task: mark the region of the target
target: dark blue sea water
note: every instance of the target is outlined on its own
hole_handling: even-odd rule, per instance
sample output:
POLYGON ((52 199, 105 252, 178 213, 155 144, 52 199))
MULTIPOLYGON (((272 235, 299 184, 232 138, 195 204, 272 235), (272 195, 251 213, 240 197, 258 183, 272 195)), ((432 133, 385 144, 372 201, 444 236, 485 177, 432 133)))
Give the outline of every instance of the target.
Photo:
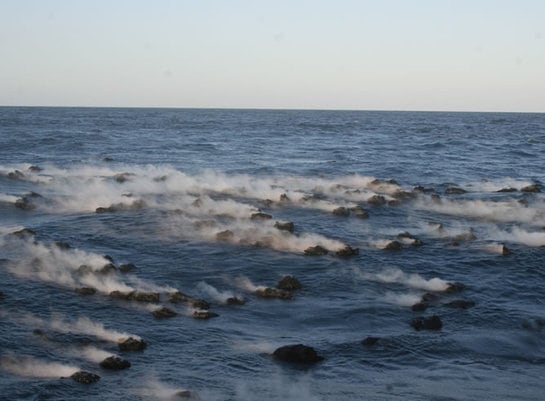
POLYGON ((57 108, 0 108, 0 400, 184 400, 179 391, 188 389, 193 400, 540 400, 545 390, 545 196, 545 114, 322 111, 57 108), (271 355, 277 347, 299 343, 314 347, 324 360, 314 365, 295 365, 278 361, 271 355), (261 298, 254 292, 264 286, 273 287, 285 275, 294 275, 304 286, 289 300, 261 298), (192 316, 199 305, 168 302, 175 290, 208 301, 217 318, 197 319, 192 316), (131 362, 131 368, 115 372, 99 367, 100 360, 115 354, 131 362), (159 300, 144 302, 111 297, 111 291, 159 293, 159 300), (413 319, 435 315, 443 321, 441 330, 417 330, 410 325, 413 319), (143 339, 149 346, 141 352, 120 351, 117 343, 130 336, 143 339), (96 384, 84 385, 65 377, 82 369, 102 376, 96 384), (101 270, 109 261, 103 255, 110 255, 116 267, 132 262, 136 267, 129 272, 101 270), (158 320, 151 313, 164 305, 178 315, 158 320), (327 256, 307 256, 304 251, 317 244, 328 250, 327 256), (335 254, 347 245, 360 251, 347 258, 335 254), (294 222, 294 232, 276 229, 276 222, 294 222), (423 312, 411 308, 423 298, 432 298, 423 312), (244 305, 227 305, 229 296, 246 300, 244 305), (97 290, 90 296, 75 292, 82 287, 97 290), (34 235, 12 235, 23 228, 33 229, 34 235), (469 301, 466 309, 452 306, 451 301, 469 301), (452 283, 463 283, 464 289, 451 293, 452 283), (368 336, 378 337, 376 344, 361 344, 368 336), (270 219, 251 217, 259 212, 271 215, 270 219))

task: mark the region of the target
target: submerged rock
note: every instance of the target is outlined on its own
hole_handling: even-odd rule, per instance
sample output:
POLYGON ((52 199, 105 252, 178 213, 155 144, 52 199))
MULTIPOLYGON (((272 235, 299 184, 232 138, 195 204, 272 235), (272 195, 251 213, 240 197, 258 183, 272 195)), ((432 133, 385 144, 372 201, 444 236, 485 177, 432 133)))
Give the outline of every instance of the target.
POLYGON ((71 249, 72 247, 69 243, 62 241, 56 241, 54 244, 56 247, 62 250, 64 250, 71 249))
POLYGON ((359 206, 356 206, 349 208, 350 212, 353 213, 354 216, 358 218, 365 219, 369 217, 369 215, 367 211, 361 207, 359 206))
POLYGON ((306 364, 313 364, 322 361, 324 358, 317 353, 314 348, 300 344, 293 345, 288 345, 277 348, 273 353, 273 357, 282 361, 293 363, 306 364))
POLYGON ((333 214, 337 216, 349 216, 350 212, 346 207, 338 207, 332 211, 332 215, 333 214))
POLYGON ((320 256, 328 254, 328 250, 320 245, 315 245, 317 246, 311 246, 304 250, 304 254, 308 256, 320 256))
POLYGON ((195 308, 202 309, 209 309, 210 305, 207 301, 200 299, 192 297, 179 291, 175 291, 168 294, 168 302, 173 303, 183 302, 195 308))
POLYGON ((532 193, 537 193, 541 192, 541 189, 539 185, 537 184, 531 184, 520 189, 521 192, 532 193))
POLYGON ((340 257, 348 257, 356 255, 360 254, 359 253, 359 248, 353 248, 348 245, 347 245, 342 248, 338 250, 337 250, 335 254, 340 257))
POLYGON ((126 360, 116 356, 110 356, 101 361, 99 365, 103 368, 105 369, 112 370, 123 370, 128 368, 131 366, 130 362, 126 360))
POLYGON ((128 272, 133 270, 137 268, 136 267, 133 263, 128 263, 126 264, 120 264, 118 268, 120 272, 128 272))
POLYGON ((32 230, 27 228, 23 228, 23 229, 18 230, 11 233, 13 236, 23 239, 27 239, 31 237, 34 237, 36 233, 32 230))
POLYGON ((294 223, 292 222, 281 222, 277 221, 276 223, 275 221, 274 227, 278 229, 278 230, 285 231, 292 233, 294 232, 294 223))
POLYGON ((509 187, 505 187, 495 192, 502 193, 509 193, 515 192, 519 191, 515 188, 509 187))
POLYGON ((447 293, 458 293, 464 290, 465 289, 465 285, 459 282, 454 282, 456 283, 448 283, 447 287, 444 291, 447 293))
POLYGON ((375 206, 380 206, 386 204, 386 199, 384 196, 380 195, 373 195, 366 201, 367 203, 372 205, 375 206))
POLYGON ((467 193, 467 191, 461 188, 457 187, 450 187, 445 190, 445 194, 463 194, 467 193))
POLYGON ((16 207, 22 210, 29 211, 34 209, 37 207, 26 197, 22 197, 17 199, 14 203, 15 207, 16 207))
POLYGON ((230 230, 223 230, 225 231, 218 232, 216 235, 216 239, 220 241, 229 241, 233 239, 234 237, 234 233, 230 230))
POLYGON ((147 346, 146 342, 141 339, 136 339, 132 337, 129 337, 118 342, 118 346, 121 351, 140 351, 144 350, 147 346))
POLYGON ((255 294, 260 297, 265 298, 276 298, 284 300, 290 300, 292 299, 292 295, 290 292, 279 289, 268 287, 264 287, 266 288, 260 288, 255 291, 255 294))
POLYGON ((429 304, 421 301, 422 302, 418 302, 411 307, 412 311, 418 312, 425 311, 429 306, 429 304))
POLYGON ((31 172, 39 172, 43 171, 43 168, 35 165, 32 165, 27 169, 31 172))
POLYGON ((423 330, 440 330, 443 325, 441 320, 438 316, 434 315, 429 317, 420 317, 416 318, 411 321, 411 326, 418 331, 423 330))
POLYGON ((194 311, 192 315, 193 318, 198 319, 208 319, 220 316, 218 314, 207 310, 203 310, 205 311, 194 311))
POLYGON ((252 214, 251 213, 250 219, 253 220, 268 220, 272 219, 272 216, 266 213, 261 212, 257 212, 252 214))
POLYGON ((86 384, 91 384, 99 381, 101 377, 97 375, 86 371, 78 371, 70 376, 73 380, 79 383, 86 384))
POLYGON ((276 288, 285 291, 292 291, 302 289, 302 285, 299 281, 298 279, 293 276, 289 275, 286 275, 277 283, 276 288))
POLYGON ((77 294, 86 296, 93 295, 98 291, 94 288, 90 287, 79 287, 81 288, 76 288, 75 291, 77 294))
POLYGON ((152 313, 155 318, 160 319, 169 318, 177 316, 176 312, 166 307, 161 307, 159 308, 154 310, 152 313))
POLYGON ((459 299, 461 300, 454 300, 444 304, 444 306, 452 308, 467 309, 468 309, 475 306, 477 304, 473 301, 469 300, 463 300, 459 299))
POLYGON ((231 297, 227 298, 225 302, 226 302, 227 305, 242 305, 246 303, 246 301, 242 298, 237 297, 235 296, 236 297, 231 297))
POLYGON ((380 339, 379 337, 369 336, 367 337, 361 341, 361 344, 365 346, 371 346, 377 344, 380 339))
POLYGON ((397 251, 402 249, 401 243, 398 241, 394 240, 389 242, 381 249, 386 250, 393 251, 397 251))
POLYGON ((8 173, 7 176, 8 178, 13 179, 23 179, 25 178, 25 174, 18 170, 14 170, 14 171, 8 173))

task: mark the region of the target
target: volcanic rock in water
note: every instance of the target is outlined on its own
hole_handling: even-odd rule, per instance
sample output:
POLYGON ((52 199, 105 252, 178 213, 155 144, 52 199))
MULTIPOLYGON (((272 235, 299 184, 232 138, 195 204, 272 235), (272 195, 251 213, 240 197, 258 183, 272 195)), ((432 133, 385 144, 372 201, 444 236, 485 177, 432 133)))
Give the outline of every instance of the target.
POLYGON ((448 285, 446 289, 445 290, 446 293, 458 293, 464 290, 465 289, 465 285, 461 283, 457 282, 453 283, 448 283, 448 285))
POLYGON ((133 263, 128 263, 126 264, 120 264, 118 268, 120 272, 128 272, 137 268, 136 267, 133 263))
POLYGON ((236 296, 234 297, 230 297, 226 299, 226 304, 229 305, 244 305, 246 301, 242 298, 236 297, 236 296))
POLYGON ((342 257, 348 257, 352 256, 360 254, 359 253, 359 248, 353 248, 348 245, 347 245, 342 248, 336 251, 336 255, 342 257))
POLYGON ((423 294, 421 300, 421 302, 428 303, 432 302, 436 302, 440 297, 436 294, 430 292, 426 292, 428 293, 423 294))
POLYGON ((440 195, 436 194, 432 194, 431 196, 431 200, 435 203, 437 204, 441 203, 442 199, 441 199, 440 195))
POLYGON ((377 344, 380 339, 379 337, 369 336, 367 337, 361 341, 361 344, 365 346, 371 346, 377 344))
POLYGON ((304 250, 304 254, 308 256, 319 256, 326 255, 328 252, 329 251, 325 248, 319 245, 315 245, 317 246, 311 246, 304 250))
POLYGON ((168 297, 168 301, 172 303, 184 302, 195 308, 202 309, 209 309, 210 305, 207 301, 189 296, 179 291, 169 293, 168 297))
POLYGON ((122 173, 120 173, 115 175, 112 177, 115 181, 119 183, 123 183, 127 181, 129 181, 130 177, 134 175, 134 174, 126 172, 122 173))
POLYGON ((40 167, 35 165, 32 165, 27 169, 31 172, 39 172, 43 171, 43 168, 40 167))
POLYGON ((475 302, 470 300, 463 300, 459 299, 461 300, 454 300, 444 304, 444 306, 454 308, 464 309, 468 309, 475 306, 475 302))
POLYGON ((278 229, 278 230, 291 232, 292 234, 294 231, 294 223, 292 222, 277 222, 279 221, 275 222, 274 227, 278 229))
POLYGON ((265 298, 276 298, 284 300, 290 300, 292 299, 292 295, 290 292, 279 289, 268 287, 264 287, 266 288, 260 288, 255 291, 255 294, 260 297, 265 298))
POLYGON ((297 344, 295 345, 288 345, 280 347, 273 352, 273 357, 282 361, 293 363, 307 364, 311 364, 319 362, 323 360, 324 358, 318 355, 316 351, 312 347, 306 346, 302 344, 297 344))
POLYGON ((223 230, 225 231, 218 232, 216 235, 216 239, 220 241, 229 241, 233 239, 234 237, 234 233, 230 230, 223 230))
POLYGON ((509 187, 505 187, 507 188, 503 188, 495 192, 502 193, 508 193, 517 192, 517 189, 515 188, 509 187))
POLYGON ((346 207, 338 207, 332 211, 333 214, 339 216, 349 216, 350 212, 346 207))
POLYGON ((537 184, 531 184, 520 189, 521 192, 527 192, 536 193, 541 192, 541 189, 539 185, 537 184))
POLYGON ((32 230, 27 228, 23 228, 12 233, 10 234, 14 236, 22 239, 26 239, 35 236, 36 232, 32 230))
POLYGON ((56 247, 62 250, 72 249, 70 248, 72 248, 70 244, 66 242, 62 241, 56 241, 54 244, 56 247))
POLYGON ((188 390, 179 390, 181 391, 177 391, 173 396, 173 397, 183 399, 188 399, 192 398, 193 394, 188 390))
POLYGON ((132 301, 143 302, 155 303, 160 301, 160 294, 155 292, 143 292, 137 291, 123 292, 118 290, 110 292, 109 296, 113 298, 132 301))
POLYGON ((99 365, 103 368, 111 370, 121 370, 129 368, 131 366, 130 362, 126 360, 116 356, 110 356, 101 361, 99 365))
POLYGON ((353 213, 355 217, 359 218, 364 219, 368 218, 369 216, 368 212, 366 210, 359 206, 356 206, 349 208, 349 211, 353 213))
POLYGON ((220 316, 218 314, 207 310, 204 311, 194 311, 192 315, 193 318, 198 319, 208 319, 220 316))
POLYGON ((380 206, 386 204, 386 200, 384 196, 380 195, 373 195, 373 196, 368 199, 367 198, 367 203, 376 206, 380 206))
POLYGON ((166 307, 161 307, 157 309, 156 309, 152 312, 153 316, 158 319, 169 318, 177 316, 176 312, 166 307))
POLYGON ((284 193, 282 194, 281 194, 279 198, 280 202, 289 202, 290 200, 291 199, 287 196, 288 195, 284 193))
POLYGON ((121 351, 140 351, 144 350, 147 346, 148 345, 144 341, 140 339, 136 339, 132 337, 129 337, 118 342, 118 346, 121 351))
POLYGON ((401 201, 414 199, 416 196, 417 195, 412 192, 401 190, 397 190, 392 195, 396 200, 401 201))
POLYGON ((501 254, 502 256, 506 256, 512 253, 511 252, 503 243, 501 246, 501 254))
POLYGON ((399 242, 395 240, 388 242, 383 248, 384 250, 395 251, 401 250, 402 247, 400 242, 399 242))
POLYGON ((19 208, 20 209, 28 211, 31 210, 35 209, 36 206, 30 202, 30 201, 27 197, 23 197, 18 199, 14 202, 15 207, 19 208))
POLYGON ((457 187, 450 187, 445 190, 445 194, 463 194, 467 193, 467 191, 461 188, 457 187))
POLYGON ((73 380, 79 383, 86 384, 91 384, 99 381, 101 377, 97 375, 89 372, 83 371, 78 371, 70 376, 73 380))
POLYGON ((406 239, 412 241, 411 244, 411 245, 416 246, 422 246, 423 244, 423 242, 408 232, 403 232, 399 234, 398 233, 398 238, 402 239, 406 239))
POLYGON ((90 295, 94 295, 97 292, 95 288, 89 287, 79 287, 81 288, 76 288, 75 291, 78 294, 86 296, 90 295))
POLYGON ((24 179, 25 177, 24 173, 18 170, 14 170, 14 171, 8 173, 7 176, 8 178, 13 179, 24 179))
POLYGON ((443 325, 441 320, 438 316, 434 315, 430 317, 420 317, 416 318, 411 321, 411 326, 418 331, 423 330, 440 330, 443 325))
POLYGON ((298 290, 302 288, 302 284, 300 283, 298 279, 293 276, 289 275, 286 275, 280 280, 276 286, 276 288, 285 291, 291 291, 298 290))
POLYGON ((455 241, 459 241, 457 242, 464 241, 472 241, 476 239, 476 237, 473 229, 471 227, 470 230, 467 232, 457 235, 452 239, 455 241))
POLYGON ((258 213, 253 213, 250 218, 252 220, 267 220, 272 219, 272 216, 266 213, 260 212, 256 212, 258 213))
POLYGON ((425 311, 428 307, 429 305, 425 302, 419 302, 413 305, 412 305, 411 309, 416 312, 425 311))
POLYGON ((97 270, 97 273, 104 274, 108 274, 116 272, 117 270, 116 266, 112 263, 107 263, 99 270, 97 270))

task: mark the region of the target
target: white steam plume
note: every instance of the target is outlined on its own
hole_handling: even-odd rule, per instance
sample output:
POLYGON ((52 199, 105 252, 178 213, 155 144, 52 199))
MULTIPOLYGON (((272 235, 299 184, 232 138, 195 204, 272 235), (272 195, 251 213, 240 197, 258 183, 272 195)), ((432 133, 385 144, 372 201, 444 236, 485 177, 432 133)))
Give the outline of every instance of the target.
POLYGON ((50 362, 27 356, 20 356, 12 354, 9 354, 0 356, 0 369, 20 376, 42 378, 55 378, 68 377, 80 370, 80 368, 56 362, 50 362))

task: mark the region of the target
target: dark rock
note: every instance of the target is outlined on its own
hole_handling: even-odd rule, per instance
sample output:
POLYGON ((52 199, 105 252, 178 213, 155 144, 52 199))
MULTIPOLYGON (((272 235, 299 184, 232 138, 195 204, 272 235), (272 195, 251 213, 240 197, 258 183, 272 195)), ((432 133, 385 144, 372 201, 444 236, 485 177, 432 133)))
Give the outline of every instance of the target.
POLYGON ((191 391, 187 390, 179 390, 181 391, 177 391, 174 395, 175 398, 185 399, 189 399, 192 398, 193 395, 191 391))
POLYGON ((281 222, 277 221, 276 223, 275 221, 274 227, 280 230, 285 231, 292 233, 294 232, 294 223, 292 222, 281 222))
POLYGON ((89 372, 83 371, 78 371, 70 376, 73 380, 79 383, 86 384, 91 384, 99 381, 101 377, 97 375, 89 372))
POLYGON ((116 356, 110 356, 101 361, 99 365, 103 368, 105 369, 112 370, 123 370, 128 368, 131 366, 130 362, 126 360, 116 356))
POLYGON ((15 207, 19 208, 19 209, 28 211, 32 210, 36 208, 36 206, 30 202, 30 200, 26 197, 21 197, 23 198, 18 198, 14 203, 15 207))
POLYGON ((435 203, 441 203, 441 199, 440 195, 436 194, 432 194, 431 196, 431 200, 435 203))
POLYGON ((208 319, 220 316, 218 314, 210 311, 194 311, 192 315, 193 318, 198 319, 208 319))
POLYGON ((386 204, 386 200, 384 196, 380 195, 374 195, 365 201, 369 204, 376 206, 380 206, 386 204))
POLYGON ((369 217, 369 216, 368 212, 361 207, 359 206, 356 206, 349 208, 350 212, 354 214, 354 216, 358 218, 365 219, 369 217))
POLYGON ((360 254, 359 253, 359 248, 353 248, 348 245, 347 245, 342 248, 336 251, 336 255, 342 257, 348 257, 352 256, 360 254))
POLYGON ((107 260, 112 263, 114 263, 114 258, 112 256, 108 255, 103 255, 103 258, 107 260))
POLYGON ((14 170, 13 172, 9 172, 7 175, 8 178, 13 179, 24 179, 25 177, 25 176, 22 172, 18 170, 14 170))
POLYGON ((31 237, 34 237, 36 233, 32 230, 27 228, 22 228, 24 229, 21 229, 11 233, 13 236, 23 239, 27 239, 31 237))
POLYGON ((423 302, 419 302, 411 306, 412 311, 418 312, 425 311, 428 307, 429 306, 427 303, 423 302))
POLYGON ((435 189, 431 188, 427 188, 419 185, 420 186, 415 186, 413 189, 414 192, 427 193, 431 193, 435 192, 435 189))
POLYGON ((471 227, 470 230, 468 232, 457 235, 452 239, 455 241, 461 242, 466 241, 472 241, 476 239, 476 234, 475 236, 474 231, 471 227))
POLYGON ((213 228, 217 226, 218 224, 216 221, 212 220, 201 220, 193 222, 193 226, 197 229, 209 228, 213 228))
POLYGON ((436 302, 440 297, 436 294, 428 292, 424 294, 423 294, 421 298, 421 302, 429 303, 434 302, 436 302))
POLYGON ((361 344, 365 346, 372 346, 376 344, 377 344, 380 339, 379 337, 369 336, 367 337, 361 341, 361 344))
POLYGON ((95 209, 95 212, 99 214, 104 213, 108 213, 122 211, 136 210, 140 210, 146 207, 148 205, 142 200, 134 200, 131 204, 119 203, 113 204, 107 207, 99 207, 95 209))
POLYGON ((290 292, 279 289, 268 287, 264 287, 266 288, 260 288, 255 291, 255 294, 263 298, 276 298, 284 300, 290 300, 292 299, 292 295, 290 292))
POLYGON ((398 238, 407 240, 412 241, 411 244, 413 246, 422 246, 424 243, 419 239, 415 237, 408 232, 405 232, 398 234, 398 238))
POLYGON ((43 196, 41 194, 31 191, 26 194, 27 197, 38 199, 36 198, 43 198, 43 196))
POLYGON ((72 248, 70 244, 66 242, 61 241, 57 241, 53 244, 58 248, 64 250, 66 250, 72 248))
POLYGON ((503 243, 501 246, 501 254, 502 256, 506 256, 512 253, 511 252, 503 243))
POLYGON ((399 185, 397 181, 394 179, 383 180, 381 179, 375 179, 369 183, 371 184, 369 185, 375 185, 373 186, 380 185, 399 185))
POLYGON ((168 302, 173 303, 183 302, 195 308, 202 309, 209 309, 210 305, 207 301, 200 299, 192 297, 179 291, 175 291, 177 292, 172 292, 168 294, 168 302))
POLYGON ((242 305, 243 305, 247 302, 242 298, 241 298, 234 296, 236 297, 230 297, 226 299, 226 304, 229 305, 235 306, 242 305))
POLYGON ((162 176, 158 176, 153 178, 153 181, 156 182, 165 182, 168 178, 167 174, 162 176))
POLYGON ((40 167, 35 165, 32 165, 27 169, 31 172, 39 172, 43 171, 43 168, 40 167))
POLYGON ((203 206, 203 203, 202 199, 198 198, 194 200, 191 205, 194 207, 199 208, 203 206))
POLYGON ((288 195, 284 193, 282 194, 281 194, 279 199, 281 203, 282 202, 289 202, 290 200, 291 199, 287 196, 288 195))
POLYGON ((223 230, 225 231, 218 232, 216 235, 216 239, 220 241, 229 241, 233 239, 234 237, 234 233, 230 230, 223 230))
POLYGON ((446 293, 458 293, 464 290, 465 289, 465 285, 461 283, 457 282, 453 283, 448 283, 447 287, 445 290, 446 293))
POLYGON ((99 207, 95 209, 95 213, 100 214, 112 212, 115 211, 110 207, 99 207))
POLYGON ((258 202, 264 207, 271 207, 274 203, 274 201, 270 199, 265 199, 258 202))
POLYGON ((333 214, 337 216, 349 216, 350 212, 346 207, 338 207, 332 211, 333 214))
POLYGON ((39 329, 35 329, 31 332, 35 335, 42 337, 46 337, 46 334, 43 330, 39 329))
POLYGON ((117 271, 117 269, 113 263, 106 263, 101 269, 97 270, 97 273, 104 274, 108 274, 113 273, 117 271))
POLYGON ((308 256, 319 256, 326 255, 328 252, 329 251, 325 248, 319 245, 317 245, 313 247, 311 246, 304 250, 304 254, 308 256))
POLYGON ((503 188, 495 192, 502 193, 508 193, 517 192, 517 189, 515 188, 509 187, 505 187, 507 188, 503 188))
POLYGON ((250 217, 251 220, 267 220, 272 219, 272 216, 266 213, 260 212, 256 212, 258 213, 253 213, 250 217))
POLYGON ((276 288, 285 291, 292 291, 302 289, 302 285, 299 281, 298 279, 293 276, 289 275, 286 275, 277 283, 276 288))
POLYGON ((461 188, 457 187, 450 187, 445 190, 445 194, 463 194, 467 193, 467 191, 461 188))
POLYGON ((102 161, 107 162, 113 162, 114 159, 111 157, 104 157, 103 156, 102 161))
POLYGON ((389 242, 382 248, 385 250, 394 251, 398 251, 402 249, 402 247, 401 243, 395 240, 389 242))
POLYGON ((1 291, 0 292, 0 300, 3 300, 5 298, 5 294, 1 291))
POLYGON ((438 316, 434 315, 430 317, 420 317, 416 318, 411 321, 411 326, 418 331, 423 330, 440 330, 443 325, 441 320, 438 316))
POLYGON ((126 264, 120 264, 118 268, 120 272, 128 272, 133 270, 137 268, 136 267, 133 263, 128 263, 126 264))
POLYGON ((306 346, 302 344, 297 344, 295 345, 288 345, 280 347, 273 352, 273 357, 282 361, 293 363, 307 364, 311 364, 319 362, 323 360, 324 358, 318 355, 316 351, 312 347, 306 346))
POLYGON ((76 288, 75 291, 78 294, 86 296, 93 295, 97 292, 95 288, 89 287, 79 287, 81 288, 76 288))
POLYGON ((125 183, 123 182, 129 181, 131 176, 134 176, 134 174, 125 172, 124 173, 120 173, 113 176, 113 178, 116 182, 121 183, 125 183))
POLYGON ((160 294, 155 292, 145 292, 137 291, 123 292, 118 290, 110 292, 109 296, 112 298, 126 300, 131 301, 144 302, 155 303, 160 301, 160 294))
POLYGON ((521 192, 532 193, 536 193, 541 192, 541 189, 539 185, 537 184, 531 184, 520 189, 521 192))
POLYGON ((161 307, 159 308, 154 310, 152 313, 155 318, 160 319, 169 318, 177 316, 176 312, 166 307, 161 307))
POLYGON ((545 328, 545 319, 537 318, 539 319, 535 319, 527 320, 522 323, 522 327, 527 330, 539 332, 544 328, 545 328))
POLYGON ((444 304, 444 306, 454 308, 464 309, 468 309, 475 306, 475 302, 474 301, 462 300, 454 300, 444 304))
POLYGON ((121 351, 140 351, 144 350, 147 346, 147 344, 141 339, 136 339, 132 337, 129 337, 118 342, 118 346, 121 351))
POLYGON ((405 201, 410 200, 416 198, 416 194, 415 194, 412 192, 401 190, 396 190, 391 196, 400 201, 405 201))

